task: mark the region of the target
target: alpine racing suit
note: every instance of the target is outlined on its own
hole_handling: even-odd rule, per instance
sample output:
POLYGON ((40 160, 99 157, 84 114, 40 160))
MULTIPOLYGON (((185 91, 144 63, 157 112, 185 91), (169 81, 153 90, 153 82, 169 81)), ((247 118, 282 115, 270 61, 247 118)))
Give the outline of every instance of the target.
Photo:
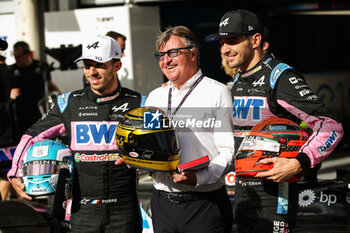
POLYGON ((136 190, 136 171, 128 168, 125 164, 118 166, 114 164, 118 156, 118 152, 115 137, 117 125, 126 112, 143 105, 145 97, 136 92, 120 87, 110 96, 98 96, 88 87, 81 90, 68 93, 59 96, 56 105, 51 109, 23 135, 14 155, 12 167, 8 174, 9 178, 21 176, 22 159, 28 147, 40 140, 52 138, 66 132, 72 153, 74 157, 74 169, 73 198, 71 222, 73 232, 124 232, 133 233, 142 231, 141 219, 136 190))
MULTIPOLYGON (((233 114, 234 122, 235 146, 236 152, 244 136, 248 134, 255 125, 263 120, 273 117, 287 118, 299 124, 303 121, 314 131, 308 140, 301 148, 296 158, 300 163, 304 172, 318 164, 330 154, 343 136, 343 127, 328 111, 315 94, 314 95, 300 73, 268 54, 251 69, 243 73, 238 73, 235 77, 231 92, 234 101, 233 114)), ((239 232, 290 232, 295 223, 298 204, 298 196, 297 183, 279 183, 263 180, 238 177, 236 181, 235 196, 236 214, 239 232), (277 208, 281 203, 284 207, 284 212, 277 208)))

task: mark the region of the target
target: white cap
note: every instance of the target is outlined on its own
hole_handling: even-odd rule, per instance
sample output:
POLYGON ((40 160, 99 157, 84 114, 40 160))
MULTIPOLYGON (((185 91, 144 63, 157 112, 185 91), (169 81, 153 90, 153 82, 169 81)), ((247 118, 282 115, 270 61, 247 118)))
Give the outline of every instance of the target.
POLYGON ((108 36, 104 36, 102 35, 84 42, 83 44, 82 51, 82 56, 73 62, 77 62, 83 59, 87 59, 95 61, 100 63, 104 63, 109 61, 112 59, 121 59, 122 55, 120 47, 118 43, 112 38, 108 36))

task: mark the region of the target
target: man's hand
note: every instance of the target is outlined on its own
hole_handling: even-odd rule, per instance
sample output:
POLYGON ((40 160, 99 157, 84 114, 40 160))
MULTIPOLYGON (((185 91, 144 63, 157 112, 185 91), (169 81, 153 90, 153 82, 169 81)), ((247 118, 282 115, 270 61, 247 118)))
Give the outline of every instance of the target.
POLYGON ((19 197, 24 198, 22 199, 32 200, 32 197, 28 196, 26 192, 25 191, 25 187, 21 179, 19 178, 12 178, 11 180, 11 184, 13 188, 14 188, 17 193, 19 197))
POLYGON ((186 184, 194 186, 197 184, 197 181, 195 172, 191 171, 183 171, 180 173, 178 173, 174 171, 173 173, 172 171, 173 182, 176 183, 186 184))
MULTIPOLYGON (((115 163, 116 166, 122 165, 124 162, 125 164, 125 162, 123 158, 120 158, 116 160, 115 163)), ((130 169, 132 168, 130 166, 126 164, 126 166, 130 169)))
POLYGON ((299 161, 296 159, 284 158, 277 157, 273 158, 270 158, 264 159, 260 161, 262 164, 266 164, 273 163, 274 167, 270 170, 265 172, 261 172, 255 175, 254 177, 269 180, 276 182, 282 182, 288 180, 295 175, 300 172, 301 172, 301 167, 299 161))

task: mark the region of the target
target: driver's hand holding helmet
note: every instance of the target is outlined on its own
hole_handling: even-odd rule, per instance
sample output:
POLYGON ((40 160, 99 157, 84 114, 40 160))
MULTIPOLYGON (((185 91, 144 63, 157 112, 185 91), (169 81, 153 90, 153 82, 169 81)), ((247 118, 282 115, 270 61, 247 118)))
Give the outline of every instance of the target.
POLYGON ((144 169, 152 171, 175 171, 180 161, 180 150, 175 130, 171 125, 170 120, 162 110, 154 107, 141 107, 132 110, 125 114, 123 119, 118 124, 116 135, 116 139, 120 155, 121 155, 126 164, 132 167, 144 169))
POLYGON ((70 175, 68 182, 71 185, 73 178, 73 158, 70 149, 65 145, 59 142, 52 140, 41 140, 29 147, 24 157, 22 166, 23 174, 22 178, 23 184, 19 183, 18 179, 15 181, 17 185, 25 188, 26 195, 23 195, 24 198, 29 199, 32 197, 54 194, 57 188, 58 179, 61 169, 69 169, 70 175))
MULTIPOLYGON (((308 134, 296 123, 290 120, 282 118, 273 117, 263 121, 254 126, 250 133, 246 136, 244 138, 236 154, 236 160, 235 164, 237 176, 254 177, 259 173, 271 170, 275 165, 272 163, 261 163, 262 159, 279 157, 280 158, 294 158, 298 155, 299 151, 308 139, 308 134)), ((288 182, 294 182, 299 180, 303 174, 298 174, 286 181, 288 182)))

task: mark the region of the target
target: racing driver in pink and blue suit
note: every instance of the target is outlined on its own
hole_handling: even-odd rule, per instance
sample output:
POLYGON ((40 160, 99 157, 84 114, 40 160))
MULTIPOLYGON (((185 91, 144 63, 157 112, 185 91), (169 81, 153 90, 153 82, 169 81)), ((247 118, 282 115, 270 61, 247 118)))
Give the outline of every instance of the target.
POLYGON ((13 187, 22 198, 33 199, 24 192, 24 186, 20 179, 21 175, 22 160, 28 147, 40 140, 53 138, 65 132, 67 134, 74 160, 73 203, 72 201, 71 222, 72 232, 86 232, 102 233, 107 232, 142 233, 142 223, 136 189, 136 170, 128 168, 118 156, 118 150, 115 139, 117 124, 129 110, 142 106, 145 98, 140 94, 120 86, 118 79, 117 72, 121 67, 121 51, 118 43, 112 38, 105 36, 100 36, 89 40, 83 43, 83 56, 75 61, 83 60, 84 66, 84 73, 90 85, 84 89, 67 93, 59 96, 56 104, 42 118, 26 131, 16 149, 11 170, 7 173, 13 187))
POLYGON ((291 232, 296 220, 298 201, 298 191, 296 182, 284 182, 298 173, 306 172, 324 160, 332 152, 343 136, 343 128, 341 124, 325 107, 307 85, 302 75, 293 68, 277 59, 271 53, 264 54, 262 47, 263 26, 255 14, 246 10, 230 11, 223 15, 219 25, 219 33, 207 36, 206 41, 220 40, 221 46, 221 53, 227 60, 230 68, 237 68, 241 71, 235 76, 231 92, 234 102, 233 112, 235 141, 235 152, 239 147, 243 138, 255 125, 264 120, 273 117, 287 118, 299 124, 303 121, 313 130, 307 142, 300 149, 296 159, 281 158, 275 157, 258 161, 267 164, 273 162, 274 166, 271 170, 259 173, 254 178, 238 177, 236 181, 235 192, 236 216, 239 233, 257 232, 262 233, 291 232))

